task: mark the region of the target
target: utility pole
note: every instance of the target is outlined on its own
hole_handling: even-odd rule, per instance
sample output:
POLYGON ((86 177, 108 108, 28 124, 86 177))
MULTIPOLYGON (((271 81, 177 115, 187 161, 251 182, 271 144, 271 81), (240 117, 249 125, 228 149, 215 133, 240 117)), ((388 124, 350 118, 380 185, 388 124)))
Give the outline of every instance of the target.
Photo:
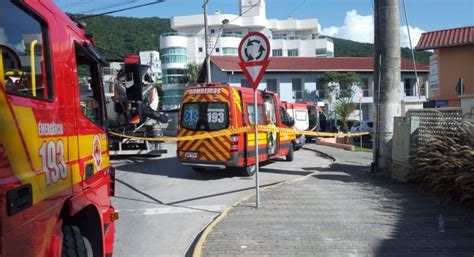
POLYGON ((395 116, 400 116, 400 77, 401 79, 400 67, 400 0, 375 0, 374 21, 375 26, 374 33, 375 50, 374 57, 374 61, 375 65, 374 70, 375 92, 374 97, 376 123, 373 172, 383 172, 384 175, 390 175, 392 163, 392 146, 394 119, 395 116))
POLYGON ((211 76, 210 58, 209 49, 209 39, 208 28, 208 24, 207 7, 209 0, 204 0, 203 8, 204 10, 204 26, 205 34, 204 38, 205 42, 205 53, 206 57, 205 59, 206 63, 207 77, 207 81, 210 82, 212 81, 211 76))

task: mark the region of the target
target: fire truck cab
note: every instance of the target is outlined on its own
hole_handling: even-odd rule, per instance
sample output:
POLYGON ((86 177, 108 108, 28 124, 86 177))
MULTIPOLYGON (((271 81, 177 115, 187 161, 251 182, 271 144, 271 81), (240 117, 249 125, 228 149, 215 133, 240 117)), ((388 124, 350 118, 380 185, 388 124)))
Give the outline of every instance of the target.
MULTIPOLYGON (((190 87, 185 90, 179 115, 179 127, 178 136, 198 135, 207 132, 221 131, 232 128, 240 128, 254 125, 254 94, 252 89, 248 88, 230 86, 225 84, 205 84, 201 86, 190 87)), ((256 172, 255 165, 255 133, 248 132, 239 134, 231 134, 212 138, 178 142, 177 155, 183 165, 191 166, 197 173, 209 168, 216 168, 220 169, 233 168, 239 168, 245 176, 251 176, 256 172)), ((287 161, 292 161, 295 141, 295 135, 288 132, 258 132, 258 145, 259 163, 280 157, 286 157, 287 161)), ((258 125, 289 129, 294 125, 294 121, 288 114, 275 93, 270 92, 258 91, 257 97, 258 125)))
POLYGON ((106 120, 105 104, 100 69, 103 60, 84 30, 57 7, 52 0, 5 0, 0 2, 0 256, 111 256, 113 251, 114 223, 118 216, 111 204, 111 197, 114 192, 114 170, 110 165, 107 147, 108 141, 105 130, 106 120))

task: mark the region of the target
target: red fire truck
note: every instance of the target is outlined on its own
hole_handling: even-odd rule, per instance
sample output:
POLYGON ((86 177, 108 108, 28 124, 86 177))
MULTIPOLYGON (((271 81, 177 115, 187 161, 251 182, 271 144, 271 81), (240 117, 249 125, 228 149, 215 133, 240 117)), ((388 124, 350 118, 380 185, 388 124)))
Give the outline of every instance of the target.
POLYGON ((114 170, 110 165, 107 147, 108 141, 104 128, 106 119, 104 95, 100 72, 100 67, 103 61, 93 42, 80 25, 73 21, 50 0, 2 0, 0 4, 0 256, 112 256, 114 233, 114 221, 119 218, 111 204, 111 197, 114 193, 114 170))

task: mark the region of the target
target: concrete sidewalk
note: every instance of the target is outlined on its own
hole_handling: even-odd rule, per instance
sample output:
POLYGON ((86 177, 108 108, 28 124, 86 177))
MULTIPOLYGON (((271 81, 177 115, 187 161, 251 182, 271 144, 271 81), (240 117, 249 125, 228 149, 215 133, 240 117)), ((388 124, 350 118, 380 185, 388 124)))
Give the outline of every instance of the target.
POLYGON ((258 210, 254 208, 254 196, 233 208, 223 220, 217 224, 207 238, 202 250, 204 256, 368 256, 474 256, 474 211, 455 205, 448 205, 437 201, 429 195, 418 192, 413 185, 403 184, 387 178, 374 177, 369 173, 372 157, 371 153, 355 153, 323 146, 310 145, 306 147, 326 153, 335 158, 336 162, 329 168, 320 168, 316 162, 310 170, 316 171, 314 175, 303 181, 283 185, 262 193, 262 207, 258 210))

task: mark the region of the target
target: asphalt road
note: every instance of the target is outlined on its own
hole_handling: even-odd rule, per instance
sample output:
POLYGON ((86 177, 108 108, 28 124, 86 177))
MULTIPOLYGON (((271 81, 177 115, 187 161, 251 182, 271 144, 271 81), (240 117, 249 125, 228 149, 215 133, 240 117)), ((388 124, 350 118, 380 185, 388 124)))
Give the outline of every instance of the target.
MULTIPOLYGON (((241 198, 255 191, 255 178, 242 177, 238 174, 217 170, 204 173, 196 173, 190 168, 182 166, 176 159, 176 145, 171 143, 166 145, 169 153, 159 158, 152 159, 142 158, 133 158, 113 160, 113 165, 117 168, 116 179, 116 195, 113 199, 114 206, 120 213, 120 218, 116 224, 116 235, 114 256, 184 256, 189 255, 188 251, 196 237, 220 212, 241 198)), ((295 154, 294 162, 288 162, 280 160, 267 164, 261 168, 260 183, 262 187, 273 185, 279 182, 298 178, 312 173, 315 167, 323 167, 330 164, 329 160, 318 156, 314 151, 299 150, 295 154)), ((261 198, 262 205, 265 205, 265 199, 261 198)))

